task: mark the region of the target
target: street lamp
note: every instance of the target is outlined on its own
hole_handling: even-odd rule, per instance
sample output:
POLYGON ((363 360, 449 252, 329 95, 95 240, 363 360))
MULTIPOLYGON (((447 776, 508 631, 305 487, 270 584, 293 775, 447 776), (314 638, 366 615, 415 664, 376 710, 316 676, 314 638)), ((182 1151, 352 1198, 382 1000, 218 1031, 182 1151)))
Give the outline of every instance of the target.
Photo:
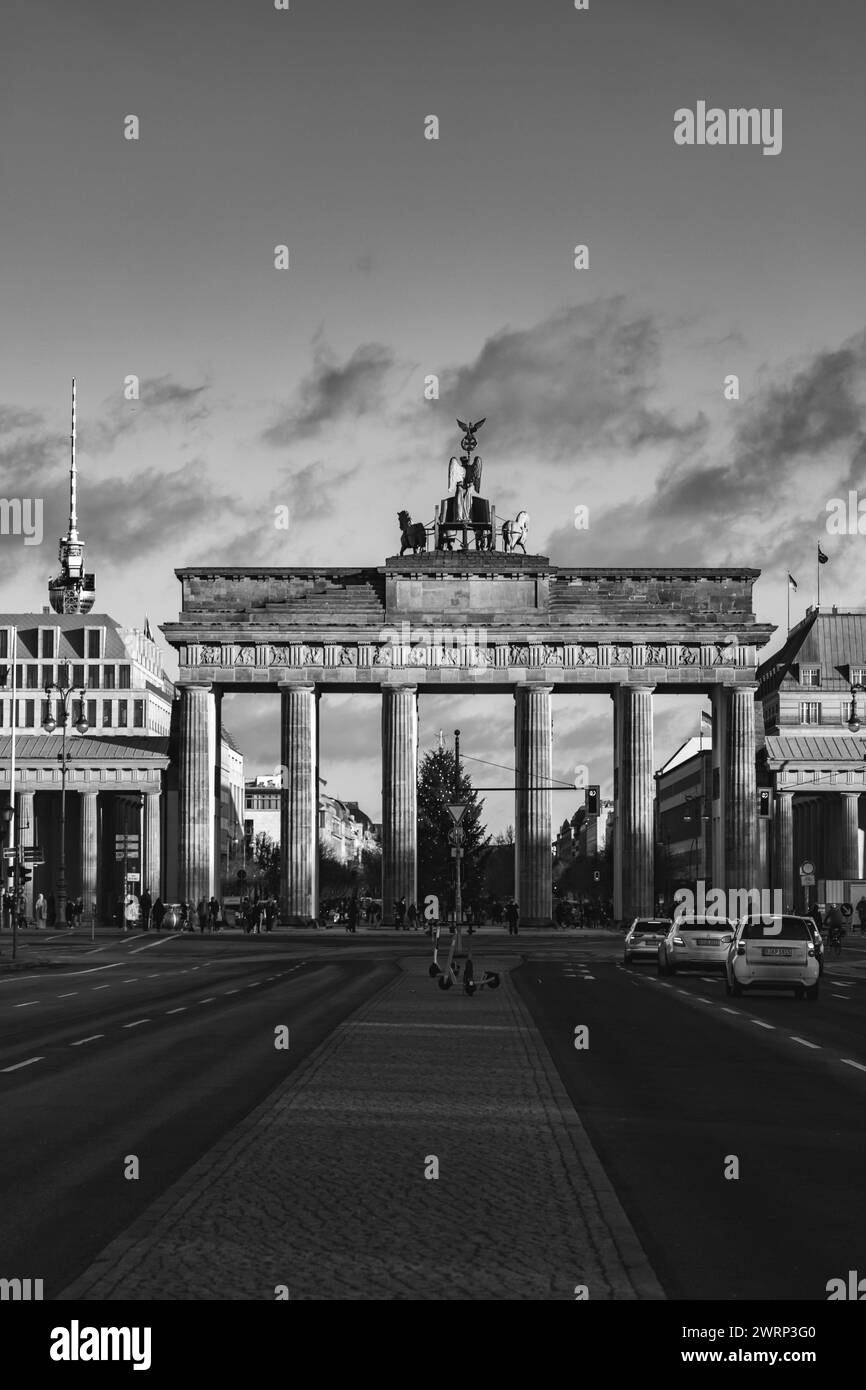
MULTIPOLYGON (((64 689, 58 684, 46 683, 44 690, 48 711, 42 726, 49 735, 54 732, 59 723, 62 731, 61 768, 61 804, 60 849, 57 900, 56 908, 58 922, 64 922, 66 917, 66 874, 65 841, 67 757, 67 727, 70 722, 69 700, 74 691, 74 686, 64 689), (51 712, 51 693, 55 691, 60 698, 60 719, 56 721, 51 712)), ((75 726, 79 734, 87 732, 89 725, 84 715, 84 689, 79 690, 79 718, 75 726)))
POLYGON ((856 683, 852 683, 850 690, 852 701, 851 713, 847 723, 848 729, 853 733, 859 732, 861 725, 861 719, 859 718, 857 706, 857 694, 863 692, 866 688, 862 684, 856 683))

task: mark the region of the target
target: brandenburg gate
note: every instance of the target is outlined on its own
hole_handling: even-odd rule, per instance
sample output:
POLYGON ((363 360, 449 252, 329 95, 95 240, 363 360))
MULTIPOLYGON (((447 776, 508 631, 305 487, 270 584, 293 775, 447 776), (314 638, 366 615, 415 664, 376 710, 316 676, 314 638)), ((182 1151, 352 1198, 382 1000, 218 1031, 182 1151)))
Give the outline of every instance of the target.
POLYGON ((215 890, 215 820, 219 813, 220 703, 224 691, 280 692, 283 777, 281 824, 283 910, 288 924, 305 925, 317 917, 318 704, 321 693, 352 690, 380 694, 383 807, 383 921, 392 921, 394 900, 421 901, 425 886, 417 882, 417 814, 418 698, 420 691, 513 693, 514 703, 515 795, 515 894, 525 926, 544 926, 552 922, 552 712, 558 693, 605 692, 612 697, 614 760, 614 913, 620 922, 653 911, 654 835, 653 692, 710 693, 713 705, 714 887, 758 887, 755 763, 756 655, 774 629, 757 622, 751 600, 756 568, 560 568, 541 555, 518 553, 529 523, 524 512, 500 530, 492 508, 480 496, 480 459, 469 462, 475 439, 470 425, 464 437, 463 478, 452 458, 447 497, 429 528, 401 516, 404 551, 375 568, 186 568, 176 571, 183 590, 179 619, 161 628, 180 659, 179 893, 195 901, 215 890))

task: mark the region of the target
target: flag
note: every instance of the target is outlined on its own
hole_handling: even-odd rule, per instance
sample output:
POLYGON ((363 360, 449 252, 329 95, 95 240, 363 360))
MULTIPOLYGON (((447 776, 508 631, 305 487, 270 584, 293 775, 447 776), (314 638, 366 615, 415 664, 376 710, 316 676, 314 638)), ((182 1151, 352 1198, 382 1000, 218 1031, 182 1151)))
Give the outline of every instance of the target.
POLYGON ((702 728, 705 723, 712 730, 712 717, 707 712, 702 710, 701 713, 701 720, 702 728))
POLYGON ((789 572, 788 576, 788 580, 790 588, 796 592, 798 588, 797 582, 789 572))
POLYGON ((153 642, 155 640, 149 623, 149 617, 145 615, 144 636, 153 642))
POLYGON ((817 550, 818 552, 818 560, 819 564, 824 564, 828 563, 829 558, 823 551, 819 543, 817 550))

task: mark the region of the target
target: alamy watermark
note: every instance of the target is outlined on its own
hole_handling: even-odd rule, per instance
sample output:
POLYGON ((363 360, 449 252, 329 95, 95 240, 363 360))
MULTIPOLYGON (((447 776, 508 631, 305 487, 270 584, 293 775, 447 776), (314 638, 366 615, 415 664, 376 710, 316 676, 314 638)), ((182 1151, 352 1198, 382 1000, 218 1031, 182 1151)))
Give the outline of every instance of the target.
POLYGON ((25 545, 41 545, 43 538, 43 500, 28 498, 0 498, 0 535, 23 535, 25 545))
POLYGON ((688 108, 678 108, 674 114, 674 142, 679 145, 763 145, 763 155, 778 155, 782 149, 782 108, 734 108, 726 110, 707 106, 706 101, 697 101, 695 112, 688 108))
MULTIPOLYGON (((780 918, 783 912, 783 897, 781 889, 711 889, 707 891, 705 881, 701 880, 696 883, 696 893, 687 888, 677 889, 674 895, 673 919, 676 924, 693 917, 724 925, 746 916, 759 921, 773 933, 774 918, 780 918)), ((781 922, 776 922, 776 931, 781 931, 781 922)))

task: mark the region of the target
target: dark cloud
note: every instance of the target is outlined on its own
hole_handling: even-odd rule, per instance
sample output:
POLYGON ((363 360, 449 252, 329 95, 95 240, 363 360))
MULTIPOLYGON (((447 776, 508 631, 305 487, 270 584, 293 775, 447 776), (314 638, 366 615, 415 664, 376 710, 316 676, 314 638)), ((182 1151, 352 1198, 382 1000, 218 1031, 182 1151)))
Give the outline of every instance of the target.
POLYGON ((461 419, 489 417, 495 430, 497 454, 528 452, 557 461, 606 450, 631 450, 673 441, 688 441, 693 447, 704 437, 707 422, 701 414, 682 422, 671 412, 649 402, 657 387, 661 364, 661 325, 650 313, 628 313, 625 297, 619 296, 561 310, 528 330, 504 329, 488 338, 473 364, 445 370, 440 374, 440 396, 453 402, 453 410, 461 419))
POLYGON ((204 394, 210 389, 207 384, 190 387, 183 386, 168 374, 155 378, 142 378, 139 384, 139 400, 127 400, 120 394, 112 398, 102 420, 86 419, 83 427, 79 423, 78 436, 81 445, 94 455, 110 451, 121 437, 155 424, 188 427, 207 418, 211 410, 204 394))
POLYGON ((318 343, 315 348, 313 368, 300 385, 297 404, 282 414, 260 437, 266 444, 279 447, 315 436, 325 424, 349 421, 375 413, 384 413, 386 380, 396 361, 391 350, 380 344, 370 343, 360 345, 344 365, 339 365, 325 345, 318 343))

